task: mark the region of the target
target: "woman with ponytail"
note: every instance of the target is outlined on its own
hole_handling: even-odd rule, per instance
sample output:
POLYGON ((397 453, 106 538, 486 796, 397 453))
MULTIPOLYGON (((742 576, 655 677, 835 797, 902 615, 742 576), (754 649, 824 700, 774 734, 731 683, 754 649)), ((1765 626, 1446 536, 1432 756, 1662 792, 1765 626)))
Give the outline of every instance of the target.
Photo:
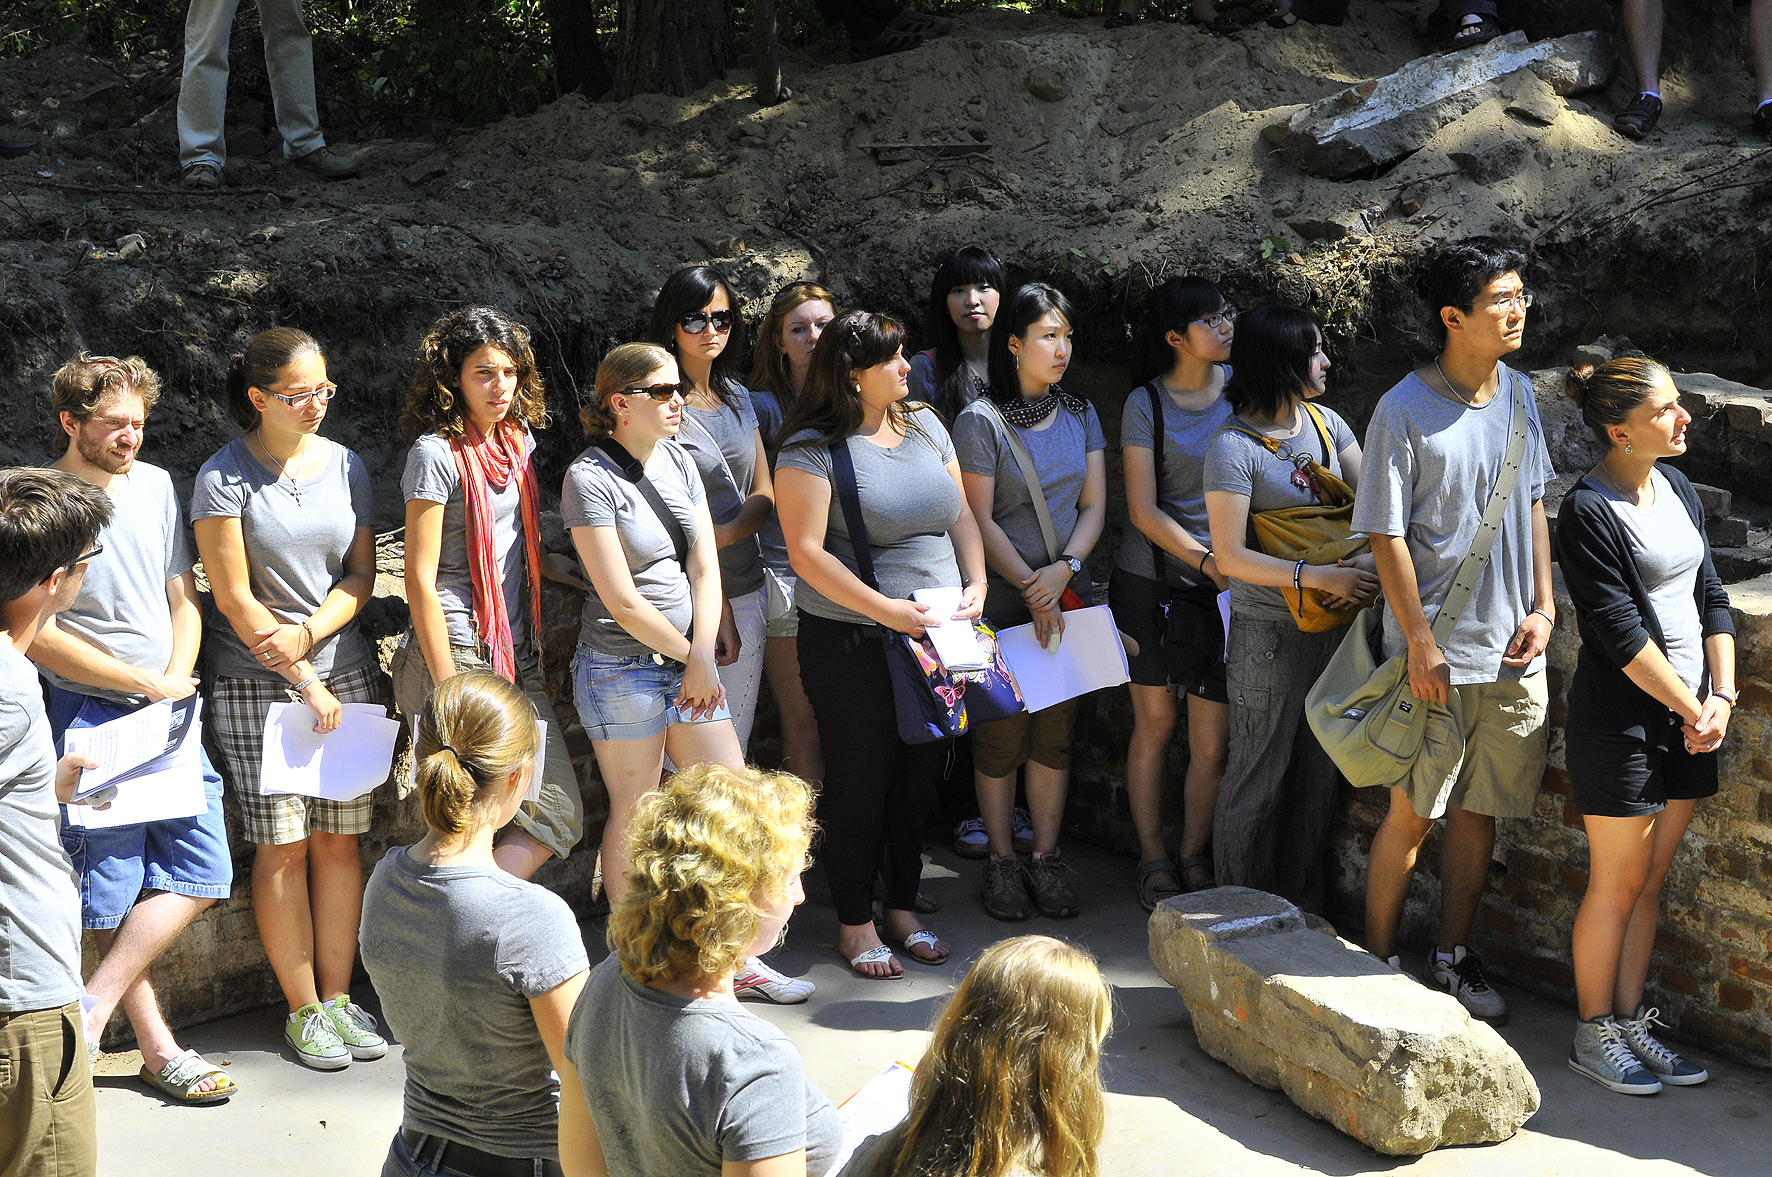
POLYGON ((371 825, 373 793, 348 801, 260 792, 261 751, 269 708, 296 695, 313 712, 316 733, 337 729, 345 702, 382 703, 383 687, 373 648, 358 630, 357 615, 372 593, 375 575, 373 511, 367 468, 355 454, 317 434, 338 389, 328 378, 325 356, 313 337, 294 327, 262 331, 228 362, 225 405, 244 435, 214 454, 198 473, 191 510, 195 541, 223 624, 210 624, 203 647, 210 694, 205 719, 220 754, 219 767, 240 800, 246 837, 256 845, 251 891, 261 940, 289 1006, 284 1038, 302 1064, 330 1071, 387 1053, 373 1017, 349 999, 363 884, 358 839, 371 825))
POLYGON ((1686 453, 1688 414, 1666 368, 1644 356, 1626 356, 1571 371, 1565 389, 1604 448, 1604 456, 1563 500, 1557 523, 1557 558, 1575 608, 1582 648, 1568 693, 1566 758, 1575 807, 1582 813, 1590 848, 1590 879, 1573 931, 1573 957, 1580 1019, 1569 1058, 1571 1067, 1613 1091, 1638 1095, 1706 1081, 1706 1071, 1670 1051, 1652 1035, 1658 1011, 1645 1005, 1644 991, 1657 932, 1660 888, 1699 800, 1718 793, 1718 756, 1735 704, 1735 648, 1728 596, 1712 565, 1699 498, 1685 475, 1658 462, 1686 453))
POLYGON ((521 805, 495 851, 502 866, 526 879, 551 858, 565 858, 583 835, 583 803, 562 730, 544 690, 540 654, 540 580, 544 577, 581 589, 586 587, 570 557, 542 551, 532 429, 548 423, 542 380, 526 329, 496 309, 470 306, 439 319, 423 339, 403 420, 412 443, 401 482, 406 503, 405 582, 412 619, 391 664, 396 706, 414 723, 435 686, 464 670, 492 671, 519 687, 548 726, 544 776, 538 800, 521 805))
POLYGON ((561 898, 504 870, 494 854, 494 836, 519 810, 541 746, 531 698, 501 675, 472 670, 451 675, 434 690, 417 719, 413 745, 416 784, 428 832, 416 845, 391 848, 375 869, 365 893, 361 953, 390 1025, 403 1044, 406 1079, 403 1117, 381 1171, 383 1177, 508 1172, 521 1162, 523 1172, 560 1174, 562 1153, 584 1139, 585 1106, 563 1052, 566 1025, 588 974, 588 958, 573 913, 561 898))

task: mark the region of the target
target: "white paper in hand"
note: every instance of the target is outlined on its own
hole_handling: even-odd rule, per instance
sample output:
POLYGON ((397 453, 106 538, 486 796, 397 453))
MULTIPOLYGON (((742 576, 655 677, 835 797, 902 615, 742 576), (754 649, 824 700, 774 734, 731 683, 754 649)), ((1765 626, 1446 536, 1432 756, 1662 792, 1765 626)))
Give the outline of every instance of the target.
POLYGON ((304 703, 277 703, 269 708, 261 751, 260 794, 297 794, 343 801, 363 796, 388 778, 399 724, 386 716, 385 708, 378 704, 344 703, 339 728, 328 734, 314 733, 315 713, 304 703))
POLYGON ((1129 673, 1125 650, 1107 605, 1064 612, 1064 637, 1055 650, 1038 643, 1032 623, 1006 629, 998 634, 999 650, 1025 700, 1028 711, 1033 712, 1094 691, 1129 682, 1129 673))
POLYGON ((827 1172, 833 1174, 840 1172, 849 1161, 857 1147, 869 1137, 895 1128, 908 1114, 914 1068, 901 1062, 895 1062, 871 1079, 839 1106, 842 1129, 842 1143, 839 1153, 827 1172))
MULTIPOLYGON (((194 695, 187 704, 181 700, 174 723, 163 737, 162 747, 172 746, 133 768, 126 766, 106 774, 118 796, 101 811, 86 805, 68 805, 64 809, 69 827, 94 829, 109 828, 201 815, 210 805, 204 787, 200 753, 202 700, 194 695)), ((101 727, 67 730, 65 748, 91 755, 90 745, 82 746, 81 733, 102 731, 101 727)), ((150 730, 158 727, 158 720, 150 722, 150 730)), ((82 792, 90 791, 83 779, 82 792)), ((153 706, 171 708, 167 703, 153 706)))
POLYGON ((913 590, 912 601, 930 607, 925 619, 926 630, 944 667, 951 671, 983 669, 991 664, 988 653, 978 640, 970 620, 954 620, 953 615, 960 605, 963 590, 954 586, 913 590))

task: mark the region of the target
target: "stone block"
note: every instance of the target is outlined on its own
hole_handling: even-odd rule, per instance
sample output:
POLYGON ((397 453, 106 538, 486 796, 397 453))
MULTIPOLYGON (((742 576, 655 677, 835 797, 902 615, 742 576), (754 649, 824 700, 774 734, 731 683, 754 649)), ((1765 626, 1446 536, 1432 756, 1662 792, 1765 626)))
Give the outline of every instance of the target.
POLYGON ((1493 1029, 1472 1019, 1450 996, 1428 989, 1346 941, 1312 928, 1300 910, 1281 898, 1246 888, 1224 887, 1167 900, 1152 915, 1149 926, 1151 957, 1157 972, 1183 996, 1201 1047, 1261 1086, 1282 1089, 1298 1106, 1383 1154, 1418 1155, 1439 1147, 1507 1140, 1539 1108, 1539 1091, 1520 1058, 1493 1029))
POLYGON ((1763 398, 1765 394, 1761 390, 1704 372, 1672 374, 1673 381, 1681 396, 1682 403, 1695 418, 1705 419, 1722 410, 1729 400, 1763 398))
POLYGON ((1772 421, 1772 404, 1763 396, 1750 397, 1734 397, 1724 402, 1723 409, 1730 428, 1757 436, 1765 425, 1772 421))
MULTIPOLYGON (((1558 96, 1584 92, 1609 82, 1616 64, 1616 48, 1604 33, 1586 32, 1529 44, 1523 32, 1510 34, 1479 48, 1450 55, 1419 58, 1384 77, 1363 82, 1281 118, 1262 132, 1296 168, 1328 178, 1345 179, 1404 157, 1421 147, 1434 132, 1502 92, 1502 79, 1529 68, 1558 96)), ((1518 95, 1523 83, 1512 83, 1518 95)))
POLYGON ((1043 101, 1054 102, 1060 101, 1069 96, 1070 92, 1069 82, 1064 73, 1058 69, 1050 66, 1039 66, 1030 71, 1026 79, 1026 87, 1029 92, 1043 101))
POLYGON ((1551 85, 1529 68, 1511 74, 1500 83, 1500 90, 1506 113, 1529 122, 1547 125, 1554 122, 1566 107, 1551 85))
POLYGON ((1693 487, 1699 498, 1707 519, 1721 519, 1730 513, 1732 506, 1732 494, 1728 490, 1701 483, 1693 483, 1693 487))
POLYGON ((449 171, 452 161, 448 153, 438 152, 430 155, 406 168, 401 176, 407 184, 415 187, 442 177, 449 171))

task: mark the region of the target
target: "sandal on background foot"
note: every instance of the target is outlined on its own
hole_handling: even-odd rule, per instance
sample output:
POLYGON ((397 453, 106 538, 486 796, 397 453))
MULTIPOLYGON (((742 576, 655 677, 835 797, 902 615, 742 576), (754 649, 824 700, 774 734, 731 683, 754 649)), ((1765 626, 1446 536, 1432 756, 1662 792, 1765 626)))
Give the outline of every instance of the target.
POLYGON ((951 949, 943 947, 940 937, 932 931, 922 929, 907 935, 898 946, 912 959, 918 963, 931 966, 937 966, 945 963, 951 955, 951 949), (919 945, 929 950, 927 955, 917 951, 919 945))
POLYGON ((1108 17, 1104 23, 1106 29, 1117 29, 1131 26, 1138 22, 1138 16, 1136 10, 1129 12, 1118 12, 1108 17))
POLYGON ((207 1062, 196 1051, 188 1049, 167 1062, 156 1074, 143 1065, 138 1076, 141 1082, 173 1103, 194 1106, 216 1103, 230 1098, 239 1088, 222 1069, 207 1062), (217 1084, 212 1090, 201 1092, 192 1091, 199 1083, 213 1077, 217 1084))
POLYGON ((1184 893, 1183 887, 1179 884, 1183 874, 1173 861, 1166 858, 1159 858, 1138 863, 1136 885, 1141 905, 1148 912, 1152 912, 1159 903, 1166 899, 1176 897, 1184 893), (1168 883, 1160 883, 1154 880, 1165 874, 1169 875, 1172 881, 1168 883))
POLYGON ((881 944, 849 958, 849 965, 856 974, 864 979, 877 980, 902 979, 904 971, 889 946, 881 944), (882 974, 866 971, 865 965, 887 964, 892 971, 882 974))
POLYGON ((1474 22, 1464 24, 1443 37, 1438 46, 1441 51, 1450 52, 1486 44, 1502 35, 1502 28, 1492 17, 1478 14, 1478 19, 1474 22))
POLYGON ((1190 893, 1211 889, 1217 887, 1211 855, 1202 854, 1183 858, 1181 865, 1181 871, 1178 876, 1185 891, 1190 893), (1195 872, 1203 872, 1203 881, 1194 882, 1195 872))

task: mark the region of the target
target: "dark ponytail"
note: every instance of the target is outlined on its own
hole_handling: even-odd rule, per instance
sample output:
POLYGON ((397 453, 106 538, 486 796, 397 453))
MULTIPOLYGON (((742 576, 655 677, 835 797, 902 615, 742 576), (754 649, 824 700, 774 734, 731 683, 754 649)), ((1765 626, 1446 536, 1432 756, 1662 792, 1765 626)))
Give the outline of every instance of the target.
POLYGON ((1609 447, 1615 444, 1608 431, 1611 426, 1624 424, 1635 410, 1649 398, 1659 380, 1668 374, 1664 366, 1646 356, 1631 355, 1614 358, 1599 365, 1582 365, 1572 368, 1565 378, 1564 392, 1580 409, 1584 421, 1602 445, 1609 447))
POLYGON ((264 391, 277 381, 285 367, 301 355, 309 353, 324 357, 323 350, 315 339, 305 331, 292 327, 277 327, 259 333, 252 338, 243 352, 231 355, 226 366, 225 403, 229 415, 244 432, 259 426, 260 414, 247 392, 252 386, 264 391))

